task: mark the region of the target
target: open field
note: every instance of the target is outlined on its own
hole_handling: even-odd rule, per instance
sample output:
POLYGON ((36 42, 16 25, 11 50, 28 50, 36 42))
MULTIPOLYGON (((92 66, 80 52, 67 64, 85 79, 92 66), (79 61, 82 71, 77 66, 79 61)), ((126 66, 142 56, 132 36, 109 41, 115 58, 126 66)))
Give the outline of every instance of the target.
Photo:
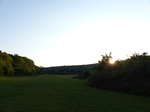
POLYGON ((0 112, 150 112, 150 98, 146 97, 130 95, 101 90, 94 88, 93 88, 86 86, 85 80, 83 80, 73 79, 71 75, 39 75, 41 76, 21 77, 9 77, 1 76, 0 79, 0 112))

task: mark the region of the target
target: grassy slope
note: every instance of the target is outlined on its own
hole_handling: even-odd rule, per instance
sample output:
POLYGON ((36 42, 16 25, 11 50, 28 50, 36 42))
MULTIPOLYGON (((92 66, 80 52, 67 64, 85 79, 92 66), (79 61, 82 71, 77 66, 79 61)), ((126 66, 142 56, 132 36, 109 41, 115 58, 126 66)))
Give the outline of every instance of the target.
POLYGON ((130 95, 100 90, 95 88, 93 88, 86 86, 85 81, 76 79, 73 79, 72 76, 58 75, 40 75, 42 76, 24 77, 0 77, 0 112, 72 112, 126 112, 150 112, 150 98, 138 96, 130 95))

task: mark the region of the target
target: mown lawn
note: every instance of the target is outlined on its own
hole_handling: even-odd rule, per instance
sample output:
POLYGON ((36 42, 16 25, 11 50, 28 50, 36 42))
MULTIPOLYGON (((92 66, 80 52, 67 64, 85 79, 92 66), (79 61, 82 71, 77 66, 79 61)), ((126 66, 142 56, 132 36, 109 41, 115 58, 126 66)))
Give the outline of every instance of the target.
POLYGON ((0 112, 150 112, 150 98, 146 97, 130 95, 126 94, 118 93, 107 91, 97 89, 86 86, 86 84, 84 80, 73 79, 71 75, 39 75, 41 76, 21 77, 0 77, 0 112))

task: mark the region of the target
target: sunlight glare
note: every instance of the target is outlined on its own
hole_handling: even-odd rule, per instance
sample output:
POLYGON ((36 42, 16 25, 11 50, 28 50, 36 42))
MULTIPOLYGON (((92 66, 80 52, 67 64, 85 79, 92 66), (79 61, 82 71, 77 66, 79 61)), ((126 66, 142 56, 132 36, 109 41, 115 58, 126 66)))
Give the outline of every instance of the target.
POLYGON ((116 61, 112 59, 108 62, 110 62, 110 64, 114 64, 115 62, 116 61))

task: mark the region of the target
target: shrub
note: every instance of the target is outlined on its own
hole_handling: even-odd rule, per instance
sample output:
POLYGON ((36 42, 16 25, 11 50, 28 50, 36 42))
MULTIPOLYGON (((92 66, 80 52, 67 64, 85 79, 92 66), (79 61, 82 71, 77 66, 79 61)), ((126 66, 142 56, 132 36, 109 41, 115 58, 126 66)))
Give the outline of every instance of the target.
POLYGON ((90 72, 88 71, 83 71, 85 72, 81 72, 78 76, 79 79, 85 79, 89 78, 90 74, 90 72))
POLYGON ((144 55, 146 54, 139 55, 135 54, 128 59, 122 61, 118 61, 113 65, 108 64, 104 61, 100 61, 99 65, 96 67, 95 68, 95 73, 91 74, 89 78, 88 79, 87 84, 90 86, 108 90, 122 92, 134 94, 148 96, 150 96, 150 89, 149 91, 150 85, 150 56, 144 55))

